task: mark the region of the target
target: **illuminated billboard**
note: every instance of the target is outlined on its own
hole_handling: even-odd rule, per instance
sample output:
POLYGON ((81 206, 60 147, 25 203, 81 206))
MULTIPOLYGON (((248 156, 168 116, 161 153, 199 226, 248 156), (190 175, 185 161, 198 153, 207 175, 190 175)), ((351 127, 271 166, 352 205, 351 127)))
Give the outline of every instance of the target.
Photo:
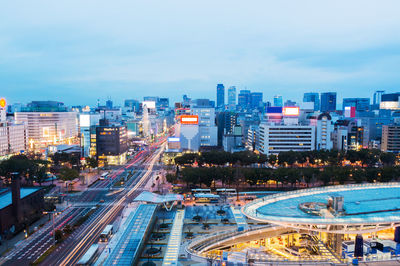
POLYGON ((194 125, 198 124, 198 116, 196 115, 182 115, 180 118, 181 125, 182 124, 190 124, 194 125))
POLYGON ((299 107, 284 107, 283 110, 283 114, 286 116, 299 116, 299 107))
POLYGON ((356 107, 354 107, 346 106, 345 109, 345 114, 344 114, 346 118, 354 118, 355 116, 356 111, 356 107))
POLYGON ((178 137, 169 137, 168 140, 168 142, 180 142, 180 138, 178 137))
POLYGON ((0 108, 4 108, 6 105, 6 100, 3 98, 1 98, 0 101, 0 108))
POLYGON ((142 104, 143 108, 145 106, 150 109, 154 109, 156 108, 156 104, 155 101, 143 101, 142 104))

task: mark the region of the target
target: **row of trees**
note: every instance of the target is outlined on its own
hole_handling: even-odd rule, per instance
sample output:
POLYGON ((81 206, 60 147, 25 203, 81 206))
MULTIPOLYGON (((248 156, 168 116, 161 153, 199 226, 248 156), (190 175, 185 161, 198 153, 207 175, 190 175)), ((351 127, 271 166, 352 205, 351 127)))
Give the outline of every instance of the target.
POLYGON ((211 152, 193 153, 186 153, 180 156, 175 157, 175 164, 182 165, 189 165, 195 163, 199 165, 219 165, 232 164, 249 165, 259 163, 257 164, 262 164, 267 162, 267 156, 263 154, 257 154, 253 152, 249 151, 244 151, 232 153, 227 152, 223 151, 209 151, 211 152))
POLYGON ((244 151, 232 153, 221 151, 214 151, 199 153, 186 153, 175 158, 175 163, 178 165, 190 165, 196 163, 200 166, 207 165, 242 165, 263 164, 268 162, 271 165, 276 165, 288 167, 309 165, 316 166, 341 166, 345 160, 354 163, 359 162, 362 167, 373 167, 378 165, 387 166, 391 166, 395 164, 396 160, 396 154, 384 152, 374 149, 363 149, 359 151, 348 150, 347 152, 343 151, 327 150, 297 152, 291 151, 285 152, 281 152, 278 156, 274 155, 267 156, 263 154, 259 154, 249 151, 244 151))
POLYGON ((0 162, 0 176, 5 177, 6 181, 10 181, 12 177, 13 173, 18 173, 24 180, 27 185, 33 185, 33 182, 37 182, 40 184, 47 178, 47 174, 48 170, 49 162, 41 159, 29 158, 25 155, 17 155, 9 158, 0 162))
POLYGON ((254 186, 266 186, 271 183, 279 184, 279 186, 293 187, 302 183, 305 187, 321 185, 329 185, 351 183, 376 182, 386 182, 399 180, 400 172, 400 167, 386 167, 378 168, 345 166, 347 167, 329 166, 322 168, 315 168, 311 167, 303 168, 280 168, 276 169, 264 168, 228 167, 185 167, 176 174, 167 174, 167 181, 174 183, 181 181, 185 183, 189 187, 203 186, 210 187, 217 182, 221 183, 223 187, 236 187, 245 185, 254 186))

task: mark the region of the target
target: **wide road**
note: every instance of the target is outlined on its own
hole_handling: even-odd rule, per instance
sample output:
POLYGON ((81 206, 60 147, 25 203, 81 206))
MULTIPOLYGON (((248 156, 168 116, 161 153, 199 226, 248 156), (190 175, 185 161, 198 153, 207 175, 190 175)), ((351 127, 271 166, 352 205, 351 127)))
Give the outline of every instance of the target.
MULTIPOLYGON (((145 161, 141 163, 141 169, 134 181, 113 200, 99 209, 99 211, 95 213, 88 223, 79 233, 79 234, 69 239, 68 243, 61 249, 57 252, 52 253, 41 265, 75 265, 92 244, 98 242, 99 236, 106 225, 111 224, 121 215, 123 208, 135 198, 143 189, 152 176, 155 165, 158 161, 160 156, 164 149, 165 145, 163 143, 160 148, 156 150, 154 146, 149 148, 152 150, 150 156, 145 161)), ((124 169, 130 169, 133 165, 128 164, 124 169)))
MULTIPOLYGON (((65 210, 54 218, 54 226, 56 230, 61 229, 67 224, 74 224, 78 219, 86 214, 96 205, 98 205, 101 199, 105 199, 110 187, 122 177, 128 173, 125 172, 136 168, 146 160, 154 147, 151 146, 149 150, 143 151, 138 154, 124 166, 110 173, 109 178, 103 181, 97 182, 86 191, 75 197, 71 201, 70 207, 65 210)), ((29 265, 39 257, 53 245, 53 223, 50 221, 39 230, 33 234, 27 239, 23 241, 12 250, 0 259, 0 265, 29 265)), ((105 202, 95 212, 89 219, 72 233, 57 249, 56 253, 68 247, 72 240, 83 235, 80 233, 92 225, 91 224, 97 222, 97 218, 102 216, 110 209, 110 205, 105 202)), ((129 181, 127 185, 132 184, 142 176, 141 171, 137 171, 129 181)), ((114 195, 109 198, 114 201, 122 196, 114 195)), ((56 264, 44 264, 47 265, 58 265, 56 264)))

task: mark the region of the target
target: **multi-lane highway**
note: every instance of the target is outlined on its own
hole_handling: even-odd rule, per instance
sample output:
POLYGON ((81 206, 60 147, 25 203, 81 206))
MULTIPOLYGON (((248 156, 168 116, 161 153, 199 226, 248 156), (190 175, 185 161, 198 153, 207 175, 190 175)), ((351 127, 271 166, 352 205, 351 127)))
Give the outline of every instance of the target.
MULTIPOLYGON (((164 141, 152 145, 147 149, 139 153, 124 166, 112 172, 107 179, 96 183, 80 195, 72 198, 70 207, 56 217, 54 221, 56 229, 61 229, 67 224, 74 224, 74 222, 94 208, 96 209, 86 222, 79 227, 66 239, 57 247, 56 251, 51 253, 42 264, 45 265, 74 265, 92 244, 98 241, 98 237, 106 225, 114 222, 121 213, 124 206, 132 200, 141 190, 151 177, 155 166, 164 148, 164 141), (117 193, 110 193, 110 188, 121 178, 125 176, 133 171, 133 175, 125 185, 124 189, 117 193)), ((0 264, 9 265, 28 265, 34 261, 53 245, 52 227, 52 222, 50 221, 38 231, 21 243, 4 257, 0 259, 0 264)))

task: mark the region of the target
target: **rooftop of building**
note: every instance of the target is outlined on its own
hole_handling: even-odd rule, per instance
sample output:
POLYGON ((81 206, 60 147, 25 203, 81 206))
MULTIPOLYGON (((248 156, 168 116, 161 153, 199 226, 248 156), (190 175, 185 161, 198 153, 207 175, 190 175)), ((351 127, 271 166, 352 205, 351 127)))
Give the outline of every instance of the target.
MULTIPOLYGON (((1 190, 0 191, 0 209, 2 209, 12 204, 12 195, 11 190, 5 189, 1 190)), ((21 188, 20 191, 20 195, 21 199, 34 193, 39 190, 41 189, 39 188, 21 188)))

